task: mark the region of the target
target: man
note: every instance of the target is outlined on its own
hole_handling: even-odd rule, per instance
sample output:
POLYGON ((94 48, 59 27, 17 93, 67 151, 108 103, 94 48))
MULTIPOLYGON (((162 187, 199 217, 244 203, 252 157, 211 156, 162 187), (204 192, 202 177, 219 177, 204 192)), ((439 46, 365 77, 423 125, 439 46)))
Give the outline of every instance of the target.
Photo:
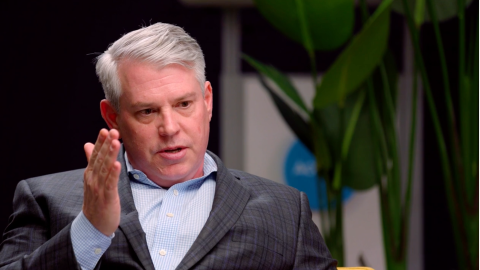
POLYGON ((0 249, 0 269, 306 269, 336 269, 336 261, 332 259, 317 228, 312 221, 306 195, 292 188, 243 172, 226 169, 219 158, 207 150, 213 96, 210 82, 205 80, 203 55, 196 41, 177 26, 158 23, 127 34, 115 42, 98 60, 96 69, 107 98, 100 103, 101 114, 111 131, 101 130, 95 144, 87 143, 84 148, 88 161, 88 168, 24 180, 18 184, 14 199, 14 212, 5 231, 0 249))

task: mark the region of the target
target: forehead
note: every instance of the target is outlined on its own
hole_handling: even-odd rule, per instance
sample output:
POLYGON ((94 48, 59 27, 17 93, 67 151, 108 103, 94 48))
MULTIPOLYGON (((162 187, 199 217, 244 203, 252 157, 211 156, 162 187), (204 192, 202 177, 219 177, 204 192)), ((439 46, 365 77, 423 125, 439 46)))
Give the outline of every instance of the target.
POLYGON ((144 63, 136 61, 124 61, 119 64, 118 72, 122 87, 122 96, 125 95, 132 99, 134 95, 140 98, 143 96, 149 97, 157 95, 167 96, 182 95, 189 92, 201 92, 201 88, 196 78, 193 70, 178 64, 172 64, 159 68, 147 63, 144 63))

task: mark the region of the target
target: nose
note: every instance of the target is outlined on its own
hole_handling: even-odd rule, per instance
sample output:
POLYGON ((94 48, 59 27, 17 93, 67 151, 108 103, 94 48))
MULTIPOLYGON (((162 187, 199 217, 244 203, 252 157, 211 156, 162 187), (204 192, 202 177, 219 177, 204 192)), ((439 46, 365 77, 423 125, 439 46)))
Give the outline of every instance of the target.
POLYGON ((158 131, 159 129, 159 135, 162 136, 166 137, 175 135, 179 130, 179 127, 178 122, 173 112, 169 110, 167 111, 163 111, 161 115, 161 122, 160 120, 158 131))

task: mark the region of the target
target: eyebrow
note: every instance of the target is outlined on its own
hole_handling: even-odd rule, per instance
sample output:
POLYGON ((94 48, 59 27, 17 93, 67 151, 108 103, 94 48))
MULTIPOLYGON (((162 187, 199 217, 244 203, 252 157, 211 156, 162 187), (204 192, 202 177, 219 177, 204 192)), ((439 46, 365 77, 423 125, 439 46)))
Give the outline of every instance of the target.
POLYGON ((142 102, 138 102, 133 104, 129 107, 134 108, 144 108, 153 107, 154 105, 154 103, 146 103, 142 102))
MULTIPOLYGON (((142 108, 155 107, 156 105, 155 103, 151 102, 138 102, 131 105, 132 108, 142 108)), ((180 101, 191 98, 197 95, 197 93, 195 92, 191 92, 184 95, 174 99, 174 103, 180 102, 180 101)))
POLYGON ((179 96, 181 97, 175 99, 175 102, 179 102, 179 101, 191 98, 197 95, 197 92, 191 92, 186 94, 182 96, 179 96))

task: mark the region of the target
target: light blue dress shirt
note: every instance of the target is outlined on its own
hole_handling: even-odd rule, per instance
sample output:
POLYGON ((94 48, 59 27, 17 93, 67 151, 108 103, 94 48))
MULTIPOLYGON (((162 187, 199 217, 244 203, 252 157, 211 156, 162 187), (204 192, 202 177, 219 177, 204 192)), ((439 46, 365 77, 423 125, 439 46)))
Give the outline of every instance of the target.
MULTIPOLYGON (((129 162, 125 152, 126 169, 129 175, 134 202, 139 215, 140 223, 145 233, 148 246, 155 269, 175 269, 188 251, 204 226, 212 208, 216 185, 215 178, 217 166, 212 157, 205 153, 203 171, 205 176, 174 185, 168 189, 162 188, 147 178, 143 172, 134 169, 129 162)), ((71 231, 71 237, 75 256, 82 269, 93 269, 103 254, 108 248, 114 235, 108 237, 99 232, 88 220, 81 211, 72 224, 71 231)))

